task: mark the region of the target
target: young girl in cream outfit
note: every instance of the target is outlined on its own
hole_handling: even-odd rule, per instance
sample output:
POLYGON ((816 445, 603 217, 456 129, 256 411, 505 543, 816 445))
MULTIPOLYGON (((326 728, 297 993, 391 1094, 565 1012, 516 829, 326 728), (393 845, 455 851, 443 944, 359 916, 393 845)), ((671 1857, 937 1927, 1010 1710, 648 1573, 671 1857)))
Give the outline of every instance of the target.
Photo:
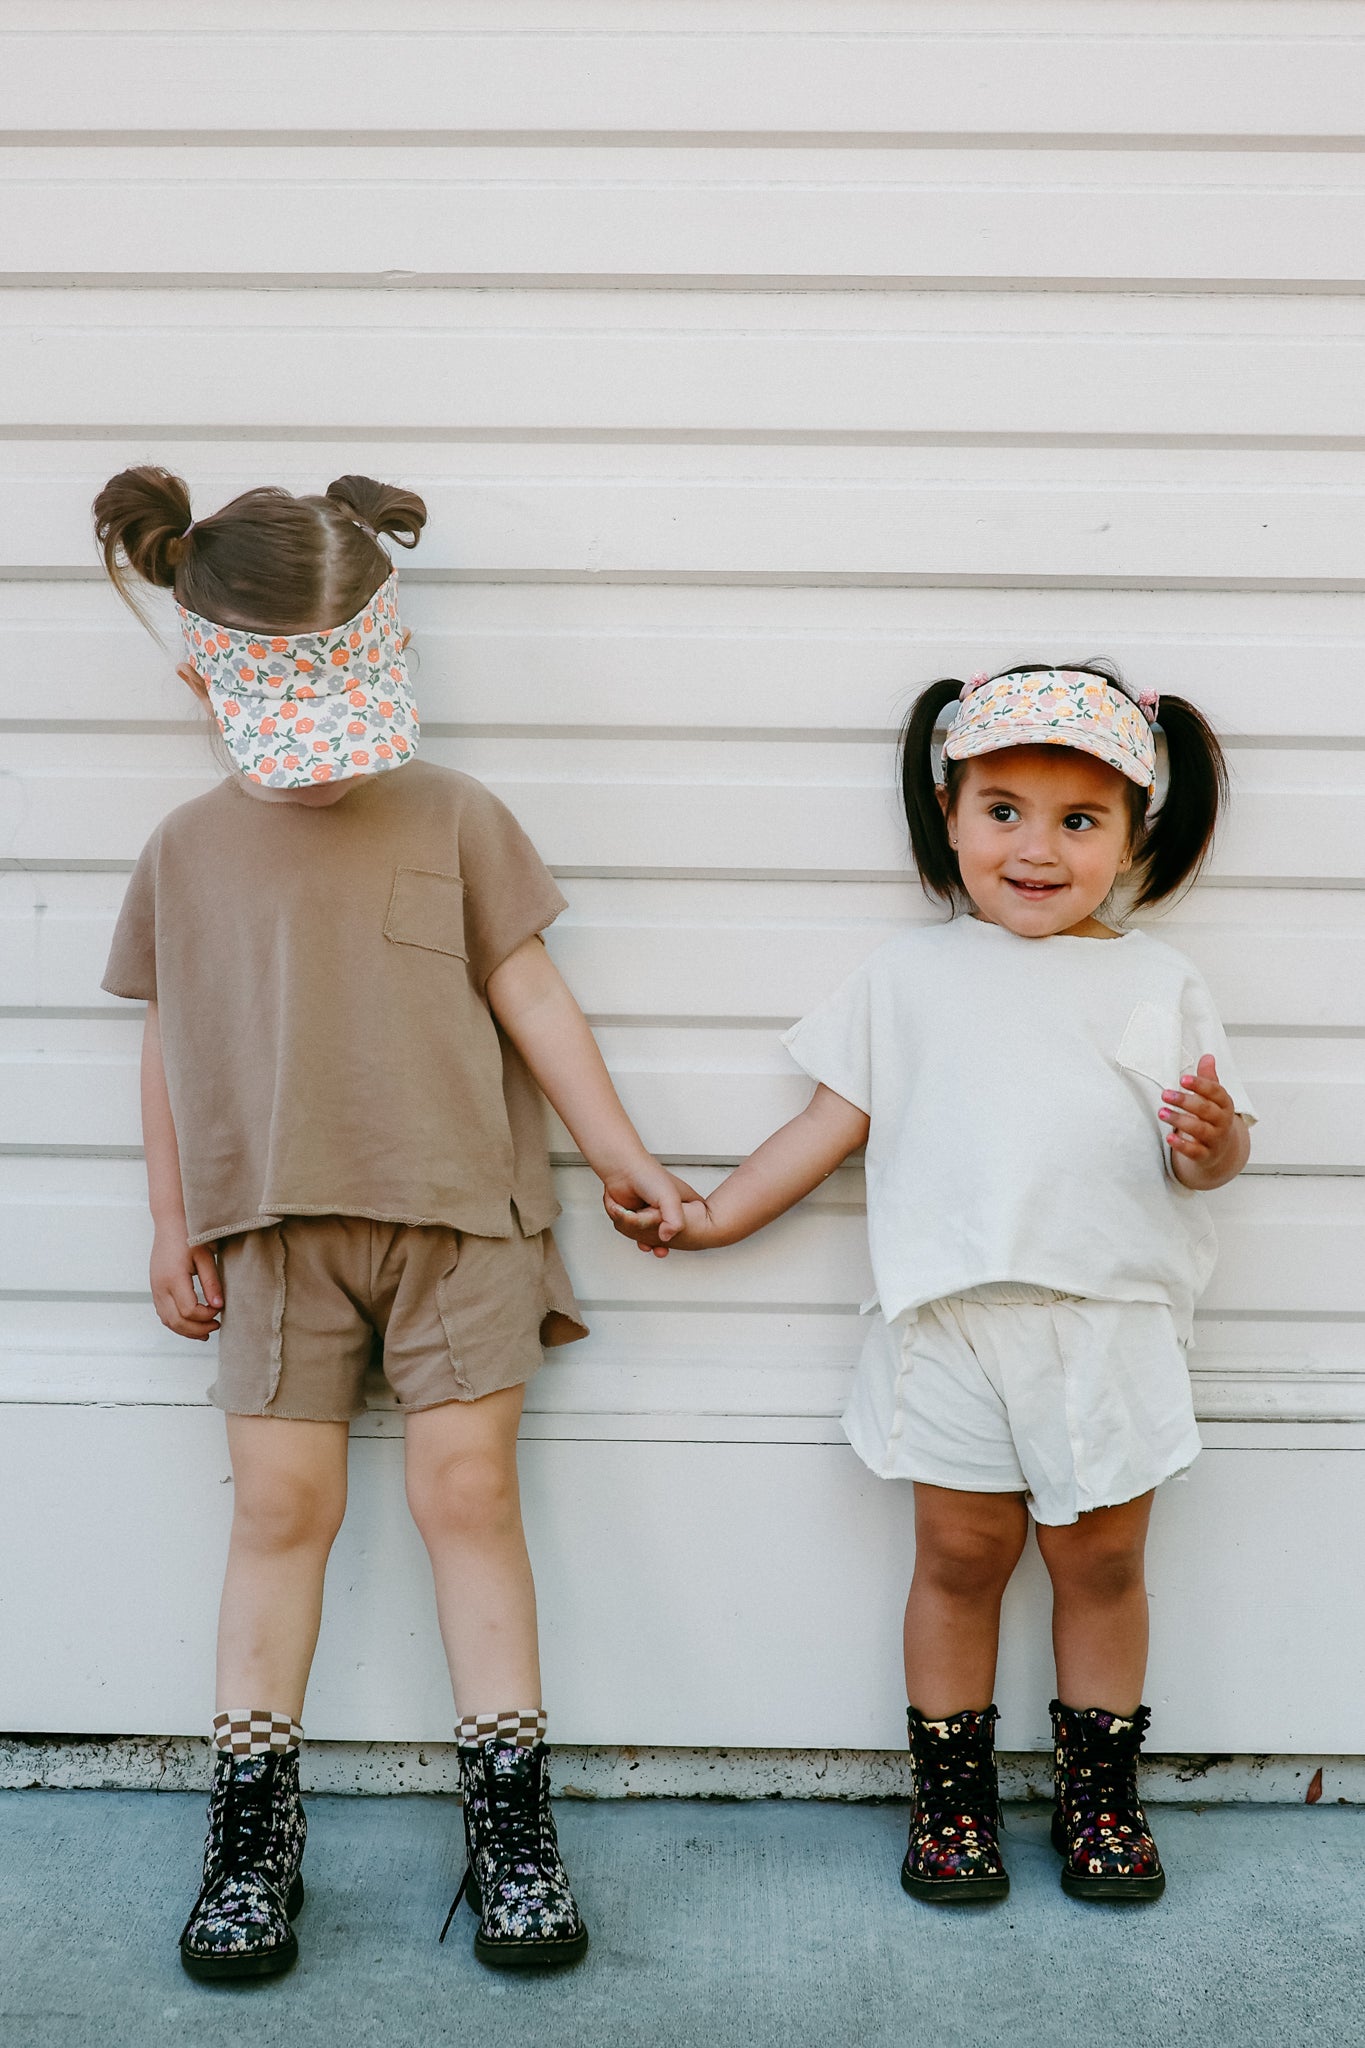
MULTIPOLYGON (((1054 1591, 1056 1805, 1052 1830, 1066 1889, 1085 1898, 1153 1899, 1165 1877, 1135 1786, 1149 1626, 1142 1562, 1154 1489, 1199 1455, 1184 1346, 1216 1246, 1201 1192, 1227 1183, 1247 1164, 1251 1113, 1210 996, 1194 966, 1161 940, 1102 921, 1119 879, 1133 876, 1135 908, 1167 898, 1196 874, 1209 846, 1226 781, 1218 743, 1194 707, 1170 698, 1158 709, 1169 769, 1165 799, 1155 808, 1157 700, 1134 697, 1113 670, 1026 668, 931 686, 918 700, 903 736, 902 783, 910 837, 923 886, 954 909, 950 922, 894 937, 784 1040, 817 1085, 813 1101, 702 1202, 686 1202, 678 1249, 734 1243, 784 1212, 865 1143, 870 1247, 878 1299, 843 1426, 871 1470, 915 1484, 916 1562, 905 1617, 905 1657, 915 1798, 902 1884, 936 1903, 1001 1898, 1009 1887, 999 1845, 992 1705, 1001 1597, 1022 1551, 1030 1511, 1054 1591), (939 780, 933 770, 934 727, 951 708, 939 780)), ((662 1253, 657 1214, 607 1201, 619 1229, 662 1253)))
POLYGON ((320 1620, 325 1565, 345 1508, 348 1420, 363 1408, 364 1371, 377 1353, 405 1411, 407 1499, 428 1551, 457 1710, 468 1868, 461 1888, 480 1917, 475 1952, 493 1966, 573 1962, 588 1938, 559 1855, 549 1803, 534 1591, 518 1506, 515 1446, 524 1389, 548 1345, 585 1334, 552 1234, 553 1198, 538 1082, 613 1195, 678 1207, 674 1182, 648 1155, 621 1108, 586 1023, 539 937, 565 902, 511 813, 473 779, 421 761, 392 564, 379 535, 415 545, 426 516, 418 497, 352 476, 312 498, 256 489, 197 522, 180 479, 144 468, 111 479, 94 506, 107 568, 125 592, 130 576, 174 589, 186 653, 181 675, 212 712, 231 773, 164 820, 141 855, 127 892, 103 986, 147 1003, 142 1107, 154 1238, 151 1293, 165 1326, 199 1342, 221 1327, 213 1400, 226 1411, 235 1511, 220 1612, 214 1778, 203 1883, 180 1943, 190 1973, 227 1981, 274 1975, 294 1961, 305 1827, 297 1773, 304 1696, 320 1620))

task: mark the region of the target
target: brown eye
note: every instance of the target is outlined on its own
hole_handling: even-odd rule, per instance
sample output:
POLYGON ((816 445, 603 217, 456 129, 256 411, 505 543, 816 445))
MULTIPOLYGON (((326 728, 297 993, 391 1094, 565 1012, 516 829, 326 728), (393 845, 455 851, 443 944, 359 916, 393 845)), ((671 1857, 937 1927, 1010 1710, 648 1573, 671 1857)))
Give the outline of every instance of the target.
POLYGON ((1095 820, 1086 814, 1078 813, 1071 813, 1064 820, 1064 828, 1070 831, 1082 831, 1094 828, 1095 820))

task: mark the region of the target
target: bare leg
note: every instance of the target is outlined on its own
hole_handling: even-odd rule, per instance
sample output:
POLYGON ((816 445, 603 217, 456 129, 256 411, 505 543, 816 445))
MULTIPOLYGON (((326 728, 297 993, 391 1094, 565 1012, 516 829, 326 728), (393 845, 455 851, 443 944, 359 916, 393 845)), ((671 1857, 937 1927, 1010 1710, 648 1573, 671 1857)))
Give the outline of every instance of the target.
POLYGON ((1127 1716, 1141 1703, 1148 1654, 1149 1615, 1144 1573, 1144 1553, 1153 1495, 1149 1492, 1131 1502, 1085 1513, 1072 1526, 1038 1526, 1036 1537, 1053 1585, 1053 1634, 1058 1697, 1073 1708, 1097 1707, 1127 1716))
POLYGON ((457 1707, 462 1714, 541 1706, 535 1590, 522 1527, 516 1461, 516 1442, 524 1390, 519 1385, 467 1403, 453 1402, 406 1417, 407 1499, 431 1560, 439 1621, 457 1707))
POLYGON ((1027 1513, 1020 1495, 963 1492, 915 1482, 916 1564, 905 1613, 905 1670, 908 1701, 927 1719, 941 1719, 959 1711, 983 1711, 993 1700, 1002 1597, 1027 1539, 1027 1513))
POLYGON ((219 1617, 217 1699, 218 1710, 242 1707, 271 1708, 302 1718, 304 1696, 320 1624, 326 1562, 346 1506, 347 1424, 229 1415, 226 1420, 234 1483, 233 1524, 219 1617))

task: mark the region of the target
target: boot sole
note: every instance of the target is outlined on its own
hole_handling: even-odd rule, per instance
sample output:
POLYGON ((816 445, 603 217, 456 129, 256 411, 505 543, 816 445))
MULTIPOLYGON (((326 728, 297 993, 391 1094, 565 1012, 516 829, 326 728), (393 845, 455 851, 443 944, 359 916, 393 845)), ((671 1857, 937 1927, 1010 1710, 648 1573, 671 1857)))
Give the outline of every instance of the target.
POLYGON ((1113 1877, 1083 1878, 1064 1868, 1061 1873, 1061 1887, 1069 1896, 1084 1900, 1134 1904, 1156 1901, 1164 1893, 1166 1881, 1164 1873, 1148 1877, 1113 1877))
POLYGON ((1010 1881, 1007 1872, 998 1877, 930 1880, 915 1875, 903 1863, 900 1874, 901 1887, 914 1898, 937 1905, 981 1904, 1003 1900, 1009 1895, 1010 1881))
MULTIPOLYGON (((531 1970, 569 1966, 581 1960, 589 1948, 589 1931, 583 1926, 578 1935, 564 1940, 511 1942, 490 1940, 479 1930, 475 1932, 473 1947, 476 1958, 487 1967, 504 1970, 531 1970)), ((472 1910, 481 1917, 482 1909, 481 1895, 471 1869, 465 1894, 472 1910)))
MULTIPOLYGON (((294 1965, 298 1956, 298 1941, 291 1928, 288 1942, 264 1954, 201 1956, 188 1949, 183 1940, 180 1946, 181 1965, 189 1975, 200 1981, 260 1980, 284 1974, 294 1965)), ((286 1901, 286 1911, 291 1921, 297 1916, 306 1898, 301 1872, 295 1879, 286 1901)))

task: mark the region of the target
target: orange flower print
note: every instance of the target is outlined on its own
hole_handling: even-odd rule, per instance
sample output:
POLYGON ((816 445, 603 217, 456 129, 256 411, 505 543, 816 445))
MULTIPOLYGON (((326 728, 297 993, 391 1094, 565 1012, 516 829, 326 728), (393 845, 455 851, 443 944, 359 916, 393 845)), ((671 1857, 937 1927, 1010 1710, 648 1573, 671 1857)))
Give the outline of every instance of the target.
POLYGON ((358 649, 362 643, 362 635, 358 632, 352 631, 348 637, 348 644, 352 650, 358 649))
POLYGON ((330 749, 330 743, 326 740, 320 739, 313 742, 313 751, 316 753, 327 753, 330 749))
POLYGON ((394 710, 394 706, 392 701, 387 699, 381 701, 378 706, 379 714, 386 719, 392 717, 394 710))
POLYGON ((277 721, 272 717, 261 718, 259 730, 262 736, 269 736, 275 732, 277 721))
POLYGON ((264 659, 267 653, 267 648, 261 643, 254 641, 248 644, 247 652, 257 661, 264 659))
POLYGON ((286 637, 274 637, 270 643, 270 650, 275 653, 285 653, 288 649, 289 643, 286 637))
POLYGON ((366 649, 367 659, 373 663, 377 663, 379 658, 379 649, 377 644, 372 644, 366 649))
POLYGON ((226 699, 223 705, 223 713, 228 719, 240 715, 241 705, 234 699, 226 699))
POLYGON ((295 734, 301 736, 314 730, 315 721, 311 718, 297 718, 295 726, 295 734))
POLYGON ((348 658, 344 649, 337 649, 332 652, 330 659, 332 665, 340 667, 345 666, 348 658))
POLYGON ((373 631, 374 621, 372 614, 366 613, 362 619, 362 631, 367 634, 373 631))
POLYGON ((298 671, 305 673, 311 673, 315 665, 311 659, 297 655, 295 662, 295 666, 298 671))
POLYGON ((260 769, 263 774, 269 774, 275 772, 277 765, 277 761, 275 757, 271 756, 265 756, 260 763, 260 769))
POLYGON ((396 734, 393 743, 395 748, 400 755, 405 755, 408 750, 408 741, 400 734, 396 734))
POLYGON ((293 702, 285 701, 280 704, 278 716, 282 719, 288 720, 293 719, 297 716, 297 707, 293 702))
POLYGON ((363 735, 367 730, 364 720, 353 720, 348 722, 347 729, 348 735, 354 737, 363 735))
POLYGON ((311 771, 312 780, 319 783, 329 781, 332 775, 331 765, 319 764, 313 767, 311 771))
POLYGON ((364 708, 367 702, 367 698, 364 691, 357 689, 349 693, 348 701, 353 708, 364 708))
POLYGON ((317 694, 316 690, 309 684, 299 684, 295 693, 298 700, 307 700, 315 698, 317 694))
POLYGON ((262 779, 260 774, 253 771, 248 771, 248 778, 259 785, 262 779))
POLYGON ((367 751, 359 750, 351 753, 351 761, 357 768, 362 768, 369 764, 369 755, 367 751))
POLYGON ((299 755, 291 753, 284 757, 284 767, 286 771, 297 770, 301 765, 301 759, 299 755))
POLYGON ((378 757, 382 759, 387 759, 392 758, 393 748, 386 742, 380 742, 376 744, 375 751, 378 757))
POLYGON ((215 636, 216 645, 220 648, 225 649, 229 648, 231 643, 229 635, 222 631, 218 631, 215 636))

